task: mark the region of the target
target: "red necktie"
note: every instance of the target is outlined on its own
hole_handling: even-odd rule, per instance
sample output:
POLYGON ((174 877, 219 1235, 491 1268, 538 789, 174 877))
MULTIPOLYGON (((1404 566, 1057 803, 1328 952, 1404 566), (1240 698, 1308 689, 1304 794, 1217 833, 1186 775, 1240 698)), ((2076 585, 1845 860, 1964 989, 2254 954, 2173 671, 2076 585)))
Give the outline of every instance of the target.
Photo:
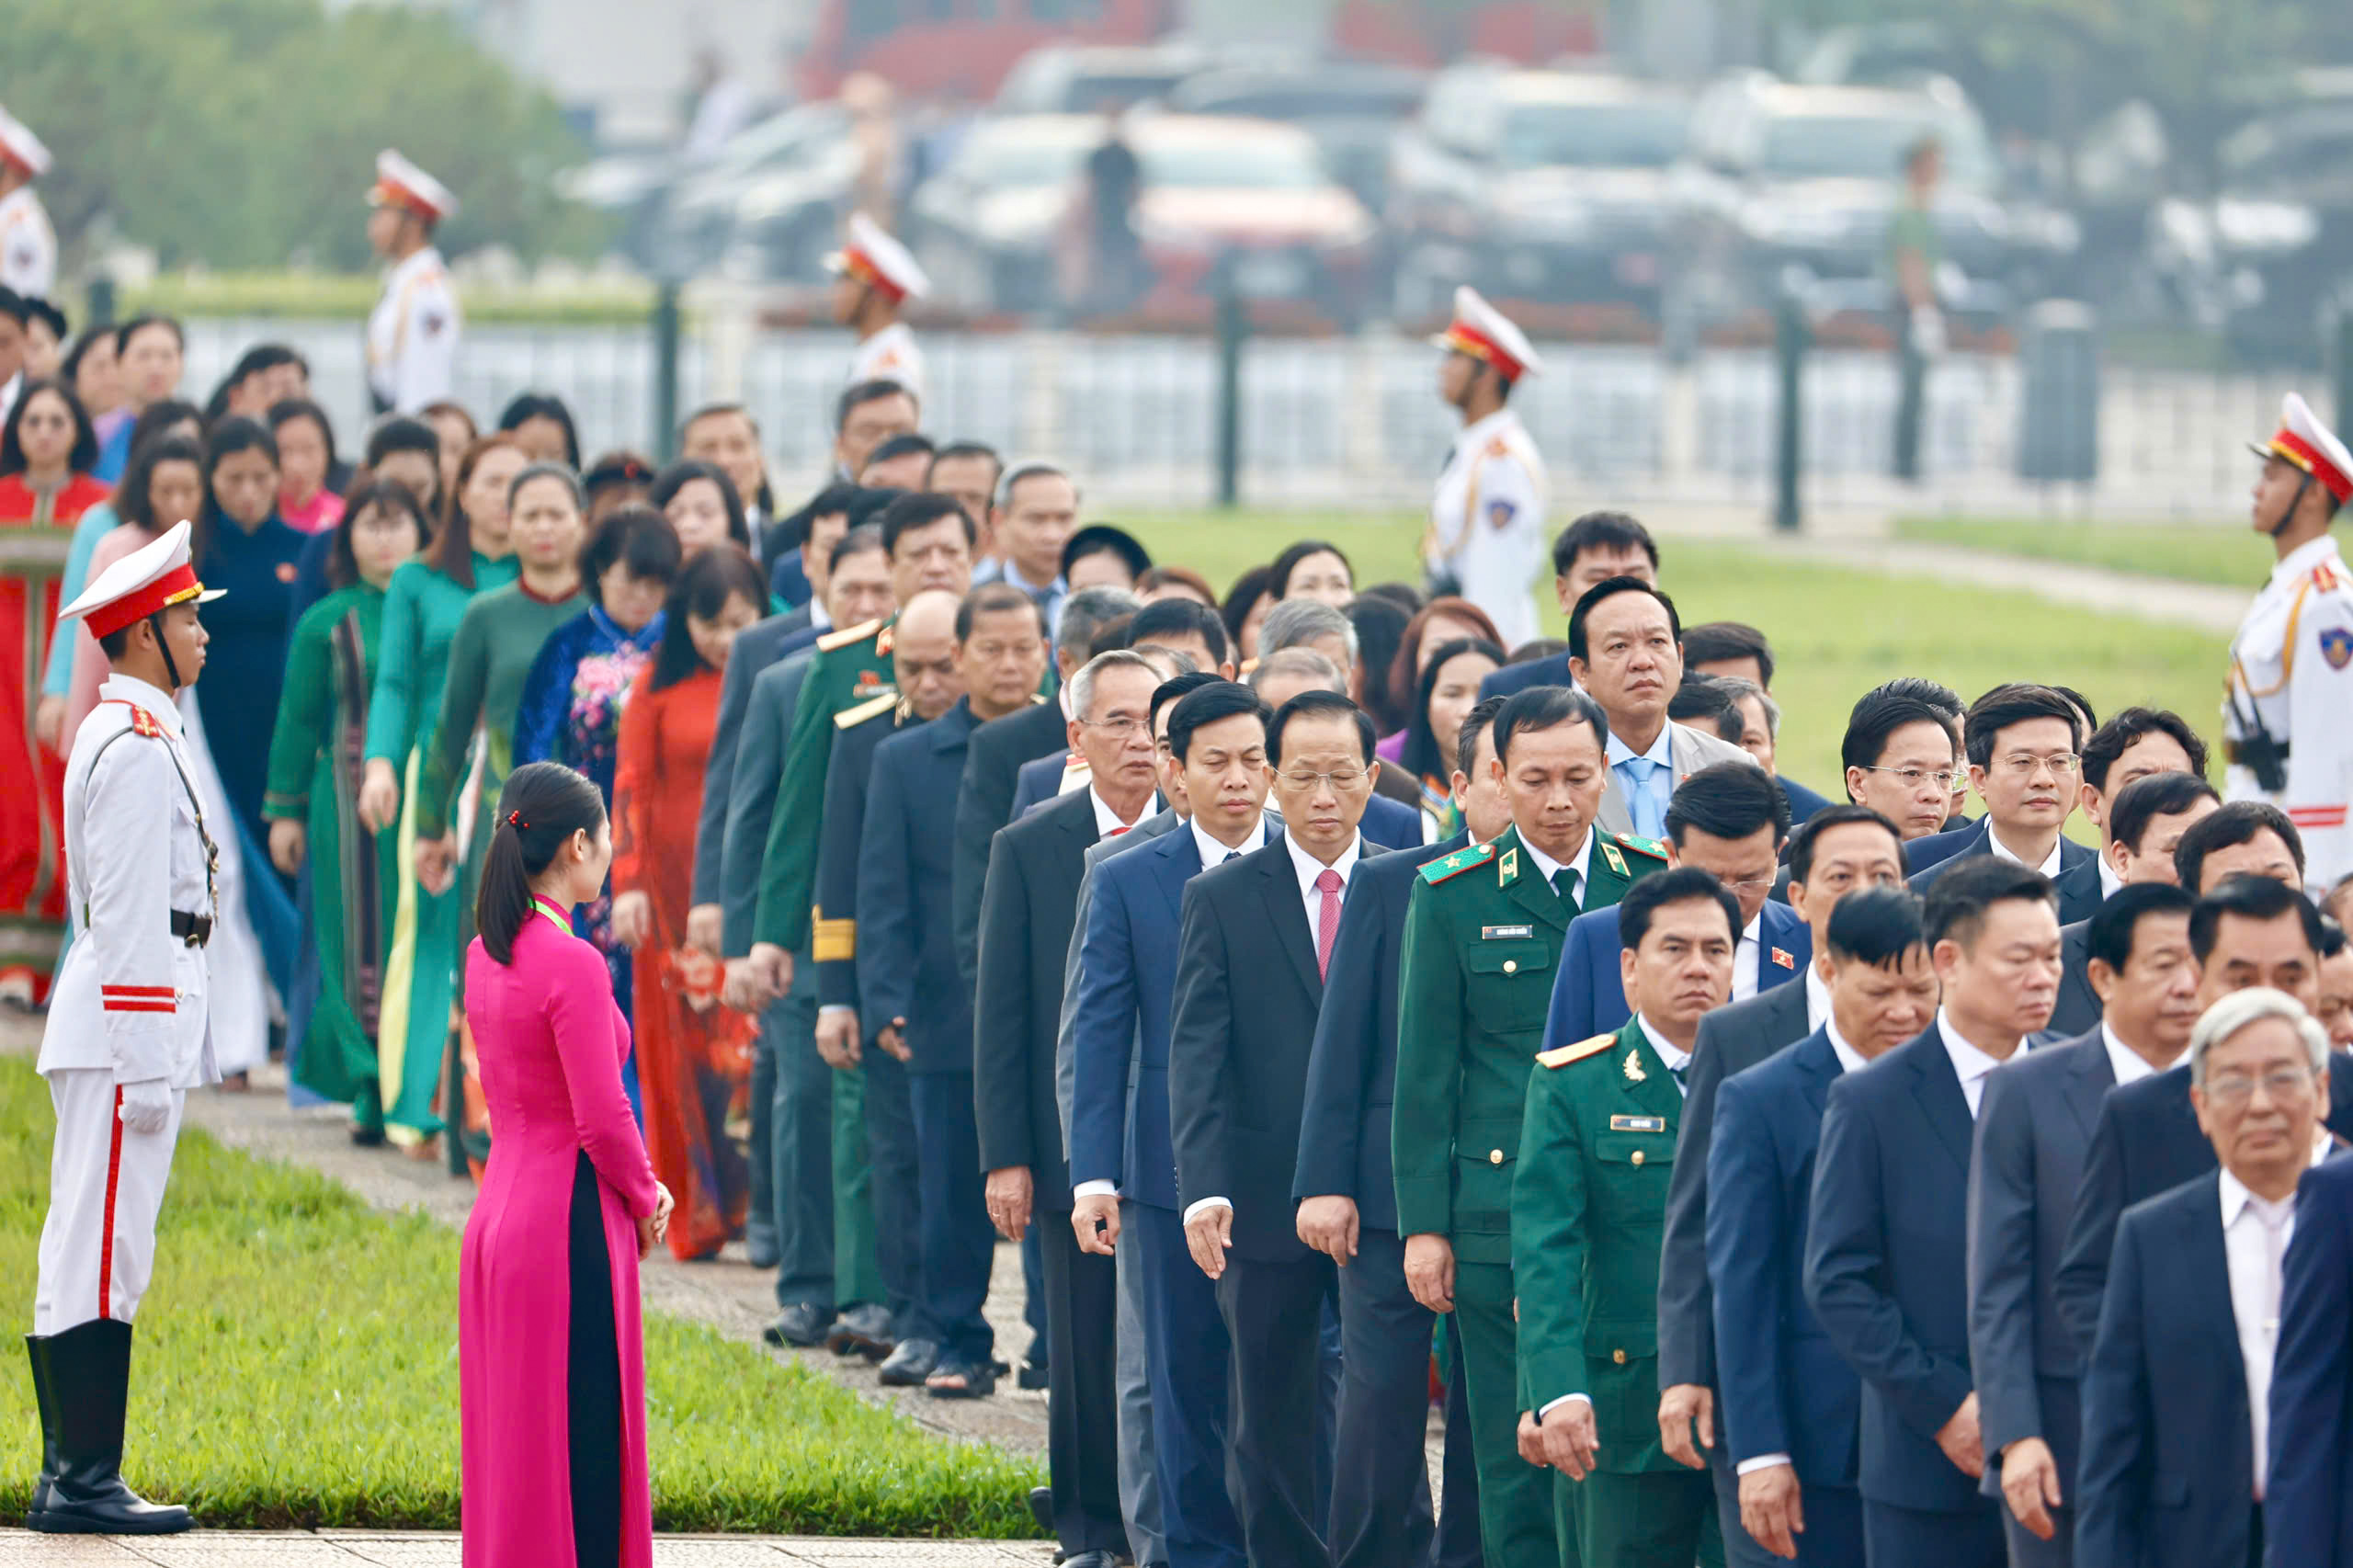
POLYGON ((1340 916, 1342 881, 1337 872, 1327 868, 1319 874, 1314 884, 1321 896, 1317 926, 1317 958, 1320 979, 1328 975, 1328 966, 1340 916))

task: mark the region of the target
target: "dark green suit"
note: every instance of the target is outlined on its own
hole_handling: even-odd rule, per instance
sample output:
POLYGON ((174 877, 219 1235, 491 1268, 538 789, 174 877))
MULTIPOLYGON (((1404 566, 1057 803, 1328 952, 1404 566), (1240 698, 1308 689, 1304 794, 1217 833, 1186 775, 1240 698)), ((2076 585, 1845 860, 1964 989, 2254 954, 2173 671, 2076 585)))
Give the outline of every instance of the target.
MULTIPOLYGON (((794 714, 763 860, 753 939, 797 951, 810 939, 826 776, 839 712, 893 690, 891 622, 871 621, 819 638, 794 714)), ((819 964, 845 955, 832 949, 854 940, 854 926, 847 930, 828 927, 815 957, 819 964)))
POLYGON ((1582 1483, 1557 1478, 1562 1520, 1574 1509, 1583 1560, 1597 1568, 1680 1568, 1724 1562, 1711 1479, 1665 1455, 1657 1425, 1656 1310, 1660 1252, 1684 1096, 1636 1017, 1615 1034, 1543 1052, 1529 1086, 1511 1206, 1512 1251, 1520 1297, 1518 1348, 1522 1405, 1540 1411, 1570 1394, 1586 1394, 1593 1403, 1598 1442, 1596 1471, 1582 1483))
POLYGON ((1400 1235, 1438 1234, 1450 1242, 1457 1261, 1455 1296, 1480 1483, 1483 1534, 1489 1568, 1547 1568, 1577 1562, 1575 1545, 1556 1532, 1546 1473, 1519 1459, 1511 1240, 1512 1195, 1529 1077, 1542 1036, 1557 963, 1569 921, 1580 912, 1615 904, 1634 880, 1665 864, 1646 844, 1594 830, 1583 897, 1572 905, 1554 893, 1511 828, 1488 846, 1471 847, 1425 865, 1409 901, 1403 947, 1392 1149, 1400 1235))

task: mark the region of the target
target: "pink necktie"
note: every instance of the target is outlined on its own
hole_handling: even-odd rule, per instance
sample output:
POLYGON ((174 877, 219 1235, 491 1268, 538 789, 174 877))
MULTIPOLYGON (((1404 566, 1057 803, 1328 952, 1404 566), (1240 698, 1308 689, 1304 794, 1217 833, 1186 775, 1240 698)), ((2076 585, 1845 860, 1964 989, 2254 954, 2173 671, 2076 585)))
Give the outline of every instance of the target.
POLYGON ((1314 884, 1321 896, 1317 926, 1317 958, 1320 979, 1327 975, 1331 951, 1336 938, 1341 906, 1342 880, 1336 871, 1327 868, 1318 875, 1314 884))

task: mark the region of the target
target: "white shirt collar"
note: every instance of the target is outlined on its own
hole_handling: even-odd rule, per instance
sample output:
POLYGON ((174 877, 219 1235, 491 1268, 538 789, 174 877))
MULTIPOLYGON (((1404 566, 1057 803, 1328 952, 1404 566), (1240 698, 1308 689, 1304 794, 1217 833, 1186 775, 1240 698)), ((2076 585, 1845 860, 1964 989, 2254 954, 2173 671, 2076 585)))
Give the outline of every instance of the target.
POLYGON ((1230 855, 1245 854, 1264 845, 1267 841, 1267 823, 1263 810, 1257 822, 1254 823, 1250 833, 1241 846, 1231 849, 1204 830, 1196 817, 1188 817, 1187 827, 1193 835, 1201 864, 1205 869, 1213 868, 1224 862, 1230 855))
POLYGON ((1752 998, 1760 988, 1761 910, 1751 918, 1736 937, 1731 999, 1735 1001, 1752 998))
POLYGON ((2101 1039, 2110 1063, 2115 1085, 2119 1086, 2153 1075, 2156 1070, 2139 1053, 2120 1040, 2104 1017, 2100 1027, 2101 1039))
POLYGON ((1636 1018, 1647 1041, 1670 1073, 1679 1072, 1690 1062, 1692 1053, 1688 1051, 1677 1047, 1663 1038, 1646 1019, 1637 1012, 1636 1018))
POLYGON ((2124 885, 2120 877, 2115 870, 2103 848, 2097 858, 2100 895, 2103 902, 2113 895, 2124 885))
POLYGON ((1033 597, 1043 596, 1051 598, 1066 594, 1066 583, 1059 574, 1045 585, 1033 585, 1021 575, 1008 557, 1003 563, 1000 580, 1033 597))
MULTIPOLYGON (((2035 869, 2046 877, 2055 879, 2061 874, 2064 839, 2063 835, 2054 842, 2047 858, 2035 869)), ((1989 852, 1999 858, 2024 865, 2022 858, 2003 843, 1997 826, 1989 821, 1987 837, 1989 852)))
POLYGON ((821 597, 813 597, 809 605, 812 627, 820 630, 831 629, 834 623, 828 610, 821 597))
POLYGON ((1457 437, 1456 447, 1457 452, 1468 452, 1489 437, 1502 435, 1517 427, 1518 424, 1515 411, 1506 406, 1499 409, 1464 427, 1457 437))
POLYGON ((1946 1007, 1940 1006, 1937 1017, 1939 1035, 1961 1084, 1972 1118, 1976 1115, 1982 1096, 1984 1078, 2003 1063, 2003 1060, 1988 1054, 1963 1037, 1946 1007))
POLYGON ((2324 533, 2294 550, 2278 562, 2270 577, 2271 585, 2290 584, 2307 574, 2324 562, 2338 559, 2338 545, 2333 534, 2324 533))
POLYGON ((1606 761, 1613 767, 1640 756, 1665 768, 1672 768, 1672 752, 1671 745, 1674 725, 1670 722, 1663 723, 1656 738, 1644 752, 1637 754, 1613 732, 1606 747, 1606 761))
POLYGON ((1588 869, 1596 831, 1590 824, 1575 854, 1566 862, 1554 860, 1522 836, 1519 845, 1545 881, 1557 888, 1556 873, 1564 865, 1575 871, 1580 898, 1590 884, 1588 869))
POLYGON ((430 269, 439 269, 444 264, 440 255, 435 246, 427 244, 395 265, 388 274, 388 288, 396 288, 414 276, 430 269))
POLYGON ((179 739, 183 733, 180 712, 172 696, 139 678, 121 674, 110 674, 101 684, 98 696, 101 701, 118 700, 127 702, 146 711, 172 736, 179 739))
MULTIPOLYGON (((1297 876, 1302 898, 1312 902, 1317 895, 1316 881, 1326 867, 1286 832, 1284 840, 1297 876)), ((1362 839, 1360 832, 1328 869, 1337 873, 1345 889, 1360 857, 1362 839)))
MULTIPOLYGON (((1099 838, 1112 836, 1134 825, 1123 821, 1091 782, 1086 787, 1093 808, 1099 838)), ((1139 824, 1153 812, 1154 804, 1149 801, 1136 819, 1139 824)))
POLYGON ((1809 1029, 1822 1028, 1832 1018, 1831 1000, 1827 983, 1821 977, 1815 965, 1810 961, 1805 966, 1804 983, 1809 1029))
POLYGON ((1868 1064, 1868 1059, 1864 1057, 1845 1040, 1835 1020, 1835 1017, 1826 1016, 1820 1026, 1826 1031, 1828 1040, 1843 1072, 1853 1072, 1868 1064))

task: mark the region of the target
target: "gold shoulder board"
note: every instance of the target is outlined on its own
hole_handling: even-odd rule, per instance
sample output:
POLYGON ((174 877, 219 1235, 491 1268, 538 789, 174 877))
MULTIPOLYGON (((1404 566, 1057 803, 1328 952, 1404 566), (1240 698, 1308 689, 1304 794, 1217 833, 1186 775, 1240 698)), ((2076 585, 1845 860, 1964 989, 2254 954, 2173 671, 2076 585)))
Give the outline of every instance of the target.
POLYGON ((898 700, 895 689, 886 687, 881 694, 837 712, 834 718, 837 729, 846 730, 889 712, 894 708, 898 700))
POLYGON ((1548 1069, 1555 1069, 1599 1053, 1610 1048, 1618 1038, 1613 1034, 1603 1034, 1582 1041, 1538 1053, 1536 1060, 1548 1069))
POLYGON ((837 629, 819 637, 813 645, 818 652, 829 652, 861 642, 880 631, 884 623, 880 618, 847 628, 837 629))

